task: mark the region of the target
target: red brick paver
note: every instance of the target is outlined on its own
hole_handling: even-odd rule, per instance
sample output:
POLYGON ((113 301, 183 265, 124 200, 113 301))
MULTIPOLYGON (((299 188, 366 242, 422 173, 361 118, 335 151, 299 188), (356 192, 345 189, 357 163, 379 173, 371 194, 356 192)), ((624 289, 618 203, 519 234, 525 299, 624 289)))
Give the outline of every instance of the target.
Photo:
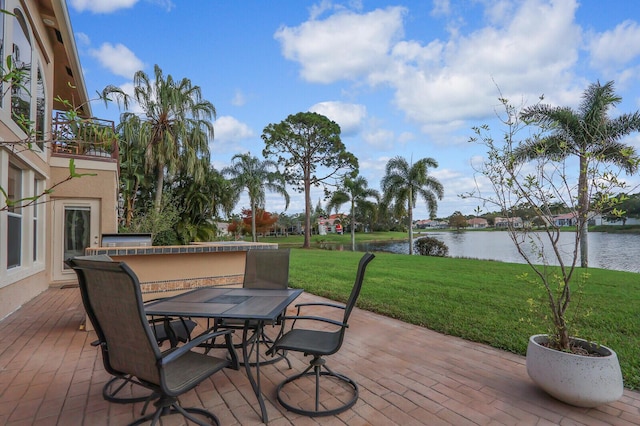
MULTIPOLYGON (((354 408, 336 416, 313 418, 304 417, 285 411, 275 400, 275 387, 284 377, 306 367, 307 359, 297 354, 289 354, 294 369, 289 370, 284 362, 262 367, 262 384, 271 425, 598 425, 640 425, 640 393, 627 390, 619 402, 592 409, 573 407, 557 401, 540 391, 528 378, 523 357, 356 309, 342 350, 327 360, 334 370, 347 374, 360 385, 360 397, 354 408)), ((0 425, 125 425, 138 417, 143 404, 114 404, 102 399, 102 386, 110 377, 104 372, 100 351, 90 345, 96 334, 80 329, 85 317, 78 290, 53 288, 46 291, 0 322, 0 425)), ((226 371, 215 375, 181 398, 183 405, 204 407, 215 412, 223 425, 254 425, 261 424, 249 383, 243 369, 226 371)), ((174 416, 167 424, 184 425, 182 418, 174 416)), ((318 300, 315 296, 304 294, 299 301, 318 300)), ((293 392, 292 398, 305 398, 306 392, 293 392)))

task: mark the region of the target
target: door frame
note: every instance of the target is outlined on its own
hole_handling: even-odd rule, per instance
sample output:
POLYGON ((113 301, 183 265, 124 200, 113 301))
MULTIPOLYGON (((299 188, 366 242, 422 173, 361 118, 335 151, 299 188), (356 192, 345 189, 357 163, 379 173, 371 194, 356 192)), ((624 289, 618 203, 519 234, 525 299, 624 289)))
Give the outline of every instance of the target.
POLYGON ((64 243, 65 209, 75 207, 82 209, 88 208, 90 212, 90 247, 99 247, 100 225, 100 209, 101 205, 100 200, 96 199, 73 198, 53 199, 53 236, 51 245, 52 255, 52 281, 64 281, 75 280, 76 276, 73 270, 64 268, 64 243))

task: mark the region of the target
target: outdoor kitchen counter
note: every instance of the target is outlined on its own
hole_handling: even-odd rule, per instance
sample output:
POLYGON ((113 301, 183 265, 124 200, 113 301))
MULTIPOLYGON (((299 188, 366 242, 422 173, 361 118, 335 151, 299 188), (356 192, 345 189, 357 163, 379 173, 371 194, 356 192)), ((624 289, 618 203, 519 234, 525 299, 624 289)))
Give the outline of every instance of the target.
POLYGON ((126 262, 133 270, 140 280, 142 293, 158 293, 182 291, 199 287, 242 284, 244 272, 246 250, 277 249, 279 244, 226 241, 220 242, 194 243, 189 245, 173 246, 100 247, 89 248, 85 250, 86 255, 94 255, 105 254, 116 260, 126 262))

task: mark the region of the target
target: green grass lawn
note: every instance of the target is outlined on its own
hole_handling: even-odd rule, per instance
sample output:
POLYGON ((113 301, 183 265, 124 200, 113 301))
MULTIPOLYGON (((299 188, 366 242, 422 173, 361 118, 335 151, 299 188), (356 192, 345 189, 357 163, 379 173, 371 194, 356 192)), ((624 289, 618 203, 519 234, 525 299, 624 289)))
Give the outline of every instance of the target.
MULTIPOLYGON (((526 265, 480 260, 401 255, 388 253, 378 253, 368 268, 358 307, 437 331, 524 355, 530 335, 547 332, 549 328, 542 317, 530 311, 527 300, 541 295, 540 289, 517 278, 521 273, 531 271, 526 265)), ((615 350, 620 360, 626 388, 640 390, 640 274, 589 268, 590 276, 583 291, 584 295, 579 302, 581 311, 589 314, 573 321, 577 336, 603 344, 615 350)), ((338 301, 346 301, 354 281, 357 265, 362 253, 346 251, 311 250, 293 249, 291 253, 290 278, 291 286, 338 301)))

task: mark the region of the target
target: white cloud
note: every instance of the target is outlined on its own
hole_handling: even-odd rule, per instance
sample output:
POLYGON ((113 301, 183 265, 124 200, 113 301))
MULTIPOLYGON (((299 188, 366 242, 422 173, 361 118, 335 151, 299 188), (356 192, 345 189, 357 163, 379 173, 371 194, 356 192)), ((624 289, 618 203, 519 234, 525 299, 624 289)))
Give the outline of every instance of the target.
POLYGON ((132 8, 139 0, 69 0, 71 6, 79 12, 88 11, 94 13, 110 13, 120 9, 132 8))
POLYGON ((370 128, 363 133, 362 137, 365 142, 369 145, 377 150, 389 150, 396 149, 397 147, 394 142, 396 141, 395 135, 393 131, 387 129, 377 128, 370 128))
MULTIPOLYGON (((69 0, 70 5, 79 12, 83 12, 86 11, 97 14, 105 14, 114 12, 121 9, 128 9, 133 7, 140 0, 69 0)), ((172 0, 145 0, 148 2, 156 5, 168 11, 169 11, 175 6, 172 0)))
POLYGON ((235 118, 230 116, 222 116, 217 118, 214 124, 215 134, 214 144, 217 143, 232 143, 237 142, 254 137, 256 135, 251 128, 246 124, 239 121, 235 118))
POLYGON ((99 49, 92 49, 89 51, 90 55, 97 59, 101 64, 104 67, 114 74, 127 78, 133 78, 134 73, 144 68, 144 63, 130 50, 125 46, 121 44, 113 45, 109 43, 103 43, 99 49))
POLYGON ((367 113, 366 108, 364 105, 330 101, 318 103, 309 108, 309 112, 315 112, 325 116, 340 125, 342 136, 347 136, 355 134, 360 131, 364 119, 367 113))
POLYGON ((498 95, 496 84, 507 98, 515 94, 527 96, 535 100, 540 92, 554 92, 550 88, 564 87, 570 80, 571 69, 577 60, 580 41, 580 31, 573 23, 576 5, 573 1, 549 4, 545 1, 527 1, 504 26, 489 26, 463 37, 451 40, 446 44, 430 44, 424 47, 424 53, 414 50, 410 56, 404 51, 397 54, 396 69, 388 75, 388 82, 396 88, 395 102, 413 121, 425 124, 460 122, 472 118, 485 118, 493 113, 490 106, 495 105, 498 95))
POLYGON ((80 44, 84 46, 89 46, 91 43, 90 37, 85 33, 81 32, 77 32, 79 33, 75 33, 75 38, 78 44, 80 44))
POLYGON ((599 34, 593 36, 589 44, 591 66, 601 70, 606 70, 614 66, 624 65, 638 57, 640 54, 640 26, 634 21, 627 20, 618 25, 612 30, 599 34))
MULTIPOLYGON (((474 199, 465 199, 460 197, 460 195, 469 193, 476 188, 476 183, 473 178, 456 170, 448 169, 441 169, 438 168, 430 170, 429 174, 440 181, 444 188, 444 195, 442 200, 438 201, 438 211, 437 216, 441 217, 451 215, 454 211, 471 212, 478 204, 478 200, 474 199)), ((425 208, 424 215, 428 214, 425 208)), ((426 207, 423 203, 422 207, 426 207)))
POLYGON ((145 0, 158 6, 159 6, 167 11, 171 11, 175 6, 175 5, 172 0, 145 0))
MULTIPOLYGON (((137 115, 143 115, 145 112, 140 106, 137 102, 134 97, 134 93, 135 91, 134 86, 132 82, 128 82, 119 86, 122 91, 129 96, 129 102, 127 111, 137 115)), ((114 105, 118 99, 113 98, 114 105)))
POLYGON ((235 106, 242 106, 246 104, 246 97, 242 91, 240 90, 236 90, 233 97, 231 101, 231 104, 235 106))
POLYGON ((403 132, 398 136, 398 141, 403 144, 412 141, 416 139, 416 136, 411 132, 405 132, 407 131, 403 132))
MULTIPOLYGON (((486 6, 484 17, 491 24, 466 34, 453 36, 445 41, 438 40, 418 41, 401 39, 404 33, 403 20, 406 10, 400 7, 380 9, 361 14, 350 11, 340 11, 322 20, 311 19, 296 27, 281 27, 274 37, 280 41, 284 57, 300 64, 302 77, 310 82, 330 83, 340 80, 354 81, 355 85, 366 83, 373 87, 391 88, 394 92, 394 103, 411 121, 421 125, 424 132, 438 132, 447 127, 468 126, 467 120, 490 119, 494 117, 493 108, 499 95, 498 88, 507 99, 524 97, 526 101, 535 102, 541 93, 549 103, 575 102, 583 88, 582 82, 577 82, 573 71, 582 43, 581 29, 575 24, 576 1, 526 0, 518 3, 498 2, 486 6)), ((438 15, 451 14, 448 1, 437 1, 432 12, 438 15)))
MULTIPOLYGON (((385 167, 390 158, 387 156, 381 156, 376 158, 365 155, 358 156, 359 164, 359 175, 365 177, 368 183, 368 187, 380 191, 380 179, 385 173, 385 167)), ((370 150, 369 154, 377 153, 377 152, 370 150)))
POLYGON ((310 19, 313 20, 317 19, 321 15, 328 10, 332 10, 334 7, 331 0, 322 0, 320 3, 312 5, 309 9, 310 19))
POLYGON ((341 11, 323 20, 310 20, 297 27, 281 27, 274 36, 281 44, 283 54, 286 58, 301 63, 301 74, 304 79, 312 82, 329 83, 342 79, 354 79, 367 74, 370 69, 378 68, 388 61, 388 53, 392 46, 402 35, 402 18, 407 10, 401 7, 392 7, 382 10, 381 8, 365 14, 359 14, 348 11, 341 11))
POLYGON ((434 0, 433 3, 433 8, 431 12, 432 16, 449 16, 451 12, 451 9, 450 0, 434 0))

